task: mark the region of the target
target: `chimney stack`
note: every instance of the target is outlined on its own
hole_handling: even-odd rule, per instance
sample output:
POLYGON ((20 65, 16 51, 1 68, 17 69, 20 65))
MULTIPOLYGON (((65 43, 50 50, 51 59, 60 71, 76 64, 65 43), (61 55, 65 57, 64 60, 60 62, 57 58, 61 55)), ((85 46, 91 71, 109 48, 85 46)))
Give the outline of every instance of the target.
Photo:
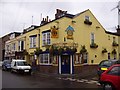
POLYGON ((120 26, 118 25, 117 29, 115 30, 117 30, 117 34, 120 35, 120 26))
POLYGON ((48 17, 49 19, 48 15, 46 19, 47 19, 47 23, 48 21, 48 17))
POLYGON ((57 19, 65 15, 66 13, 67 15, 67 11, 63 11, 59 9, 56 9, 55 19, 57 19))
POLYGON ((51 21, 49 18, 49 16, 45 17, 47 18, 43 18, 43 20, 42 20, 40 25, 43 25, 51 21))

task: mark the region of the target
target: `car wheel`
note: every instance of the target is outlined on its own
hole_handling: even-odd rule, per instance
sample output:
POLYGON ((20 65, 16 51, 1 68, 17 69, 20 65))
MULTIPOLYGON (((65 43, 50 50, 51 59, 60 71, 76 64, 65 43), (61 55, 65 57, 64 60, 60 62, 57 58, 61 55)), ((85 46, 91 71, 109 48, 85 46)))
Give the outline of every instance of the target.
POLYGON ((105 90, 114 90, 113 86, 111 85, 113 84, 106 83, 106 85, 105 83, 103 87, 104 89, 105 90))
POLYGON ((6 66, 3 66, 3 70, 6 71, 7 70, 6 66))

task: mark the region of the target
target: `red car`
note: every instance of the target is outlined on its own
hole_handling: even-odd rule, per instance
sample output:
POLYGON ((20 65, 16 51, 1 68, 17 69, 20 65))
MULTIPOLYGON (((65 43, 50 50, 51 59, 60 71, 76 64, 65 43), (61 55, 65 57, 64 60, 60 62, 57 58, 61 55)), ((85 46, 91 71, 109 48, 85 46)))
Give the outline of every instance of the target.
POLYGON ((120 64, 114 64, 116 65, 112 65, 109 69, 102 73, 101 78, 100 76, 100 81, 99 81, 101 85, 103 85, 104 90, 120 90, 120 64))

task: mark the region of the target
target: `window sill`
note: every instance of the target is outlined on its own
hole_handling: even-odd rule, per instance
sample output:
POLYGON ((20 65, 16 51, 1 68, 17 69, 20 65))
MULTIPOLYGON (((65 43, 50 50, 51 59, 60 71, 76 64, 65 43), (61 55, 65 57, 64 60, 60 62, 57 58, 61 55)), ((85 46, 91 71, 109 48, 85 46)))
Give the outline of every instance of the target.
POLYGON ((41 63, 38 65, 48 66, 52 66, 52 64, 41 63))
POLYGON ((28 48, 31 49, 36 49, 36 47, 31 47, 33 48, 28 48))

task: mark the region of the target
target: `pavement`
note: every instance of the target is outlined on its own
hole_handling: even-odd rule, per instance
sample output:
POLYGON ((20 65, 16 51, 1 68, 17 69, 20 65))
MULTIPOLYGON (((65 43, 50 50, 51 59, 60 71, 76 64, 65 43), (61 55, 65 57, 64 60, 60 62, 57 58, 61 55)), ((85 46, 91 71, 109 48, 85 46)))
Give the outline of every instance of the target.
POLYGON ((77 82, 82 82, 88 84, 94 84, 98 86, 100 86, 100 82, 99 84, 98 79, 97 71, 96 70, 90 71, 89 70, 89 69, 81 73, 77 74, 64 74, 50 73, 42 73, 38 71, 37 71, 31 75, 36 75, 37 77, 42 76, 46 77, 55 78, 61 80, 66 80, 64 81, 68 80, 66 81, 77 82))
POLYGON ((89 79, 96 80, 97 82, 98 79, 97 70, 95 70, 95 69, 91 71, 92 70, 87 69, 89 70, 85 70, 84 72, 76 74, 65 74, 51 73, 44 73, 37 71, 36 70, 33 74, 32 72, 32 75, 36 75, 39 76, 39 75, 51 77, 62 78, 66 78, 79 79, 84 79, 91 80, 89 79))

